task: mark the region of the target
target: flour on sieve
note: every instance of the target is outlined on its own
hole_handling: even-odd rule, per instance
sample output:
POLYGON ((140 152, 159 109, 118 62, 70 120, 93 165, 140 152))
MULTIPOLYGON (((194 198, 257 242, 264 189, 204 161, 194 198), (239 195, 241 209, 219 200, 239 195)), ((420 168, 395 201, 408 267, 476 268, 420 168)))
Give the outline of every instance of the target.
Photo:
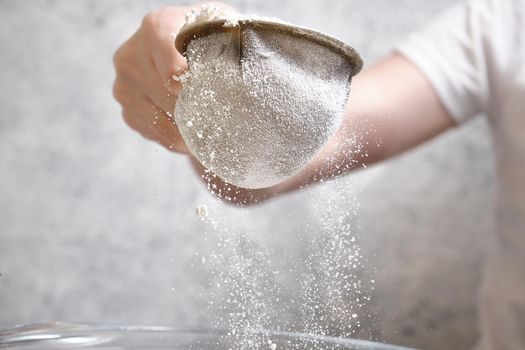
POLYGON ((227 182, 245 188, 263 188, 277 184, 297 174, 323 145, 339 126, 349 92, 351 68, 343 55, 312 40, 278 31, 262 30, 256 27, 244 26, 230 30, 213 33, 190 41, 185 51, 190 71, 182 78, 183 89, 177 100, 175 118, 180 131, 192 154, 207 168, 227 182))

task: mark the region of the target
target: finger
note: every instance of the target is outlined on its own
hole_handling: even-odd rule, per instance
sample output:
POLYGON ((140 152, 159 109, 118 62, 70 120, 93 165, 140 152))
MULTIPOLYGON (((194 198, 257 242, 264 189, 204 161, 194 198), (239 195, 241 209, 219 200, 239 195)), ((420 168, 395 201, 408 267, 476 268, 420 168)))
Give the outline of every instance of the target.
POLYGON ((176 123, 170 118, 145 95, 138 95, 130 99, 134 102, 128 104, 123 111, 123 118, 128 125, 146 138, 157 142, 171 151, 175 151, 181 153, 189 153, 189 152, 178 130, 176 123))
MULTIPOLYGON (((152 101, 154 105, 158 106, 166 115, 173 119, 173 115, 175 107, 176 99, 178 95, 172 92, 167 89, 162 81, 160 76, 154 68, 152 64, 146 69, 146 73, 142 75, 142 80, 141 85, 145 92, 148 98, 152 101)), ((181 85, 178 82, 177 85, 181 85)))
POLYGON ((180 91, 180 84, 175 84, 174 76, 178 76, 184 72, 187 68, 186 60, 182 55, 175 47, 173 33, 177 33, 185 21, 184 17, 187 12, 191 10, 191 6, 184 9, 172 7, 174 8, 167 7, 158 12, 152 14, 151 18, 145 19, 145 25, 151 30, 147 30, 148 41, 150 45, 152 54, 151 58, 166 88, 177 95, 180 91))
POLYGON ((182 87, 177 78, 187 70, 188 68, 185 58, 178 52, 174 46, 173 40, 170 36, 169 40, 162 40, 163 42, 153 53, 153 61, 158 75, 163 83, 163 86, 172 93, 177 95, 181 92, 182 87))
POLYGON ((156 127, 155 129, 156 135, 160 143, 170 150, 182 153, 188 154, 189 150, 186 145, 182 136, 180 133, 175 121, 169 117, 161 110, 157 109, 157 113, 155 113, 153 122, 156 127))
POLYGON ((124 93, 131 91, 144 91, 147 96, 168 115, 172 116, 175 107, 176 95, 166 89, 151 59, 146 55, 136 55, 133 60, 129 58, 130 54, 125 51, 125 49, 120 49, 118 56, 118 61, 116 65, 117 69, 117 73, 115 85, 121 87, 124 93))

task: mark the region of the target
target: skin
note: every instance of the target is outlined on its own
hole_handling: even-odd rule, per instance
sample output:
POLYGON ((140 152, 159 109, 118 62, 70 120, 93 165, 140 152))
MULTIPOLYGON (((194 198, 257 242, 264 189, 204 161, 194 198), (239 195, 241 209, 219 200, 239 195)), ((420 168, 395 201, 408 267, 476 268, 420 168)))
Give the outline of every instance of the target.
MULTIPOLYGON (((453 126, 454 122, 426 78, 410 61, 396 53, 365 69, 353 78, 352 89, 341 127, 300 174, 285 182, 270 188, 255 190, 242 189, 228 184, 202 167, 190 154, 171 116, 175 107, 176 99, 182 88, 173 76, 180 76, 187 68, 185 59, 175 48, 172 33, 176 33, 184 23, 184 16, 192 7, 165 7, 147 14, 137 32, 116 51, 114 58, 116 77, 114 88, 115 99, 122 105, 122 115, 125 122, 147 139, 157 142, 171 151, 186 155, 195 169, 211 191, 226 200, 239 204, 252 204, 350 171, 395 156, 428 140, 453 126)), ((232 10, 227 5, 214 4, 232 10)))

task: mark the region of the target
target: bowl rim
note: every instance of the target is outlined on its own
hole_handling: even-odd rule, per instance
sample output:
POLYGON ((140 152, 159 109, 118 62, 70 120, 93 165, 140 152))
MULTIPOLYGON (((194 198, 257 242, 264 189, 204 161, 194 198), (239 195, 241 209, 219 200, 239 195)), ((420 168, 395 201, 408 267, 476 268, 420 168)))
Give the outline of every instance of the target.
MULTIPOLYGON (((40 323, 16 325, 11 327, 0 327, 0 347, 24 344, 48 340, 56 340, 71 337, 67 332, 74 333, 86 332, 95 333, 113 332, 134 333, 177 334, 188 333, 198 335, 223 336, 230 335, 226 329, 191 327, 161 326, 124 324, 111 324, 48 322, 50 323, 40 323)), ((254 332, 267 336, 297 338, 309 341, 319 341, 337 344, 350 347, 355 346, 366 348, 370 347, 381 346, 385 350, 416 350, 411 348, 366 340, 359 339, 318 335, 306 333, 277 330, 259 330, 254 332)))

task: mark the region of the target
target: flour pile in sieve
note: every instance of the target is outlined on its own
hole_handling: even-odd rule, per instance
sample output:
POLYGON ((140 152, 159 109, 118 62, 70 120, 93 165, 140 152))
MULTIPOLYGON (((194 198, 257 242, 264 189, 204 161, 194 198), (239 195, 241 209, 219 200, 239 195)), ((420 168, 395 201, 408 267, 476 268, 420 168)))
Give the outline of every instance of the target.
POLYGON ((282 31, 263 30, 257 27, 239 25, 227 30, 214 32, 190 41, 186 50, 189 70, 181 80, 183 89, 177 100, 175 118, 180 131, 192 154, 207 168, 227 182, 245 188, 263 188, 277 184, 297 174, 323 145, 339 126, 348 95, 352 70, 347 59, 337 51, 308 38, 290 35, 282 31))

